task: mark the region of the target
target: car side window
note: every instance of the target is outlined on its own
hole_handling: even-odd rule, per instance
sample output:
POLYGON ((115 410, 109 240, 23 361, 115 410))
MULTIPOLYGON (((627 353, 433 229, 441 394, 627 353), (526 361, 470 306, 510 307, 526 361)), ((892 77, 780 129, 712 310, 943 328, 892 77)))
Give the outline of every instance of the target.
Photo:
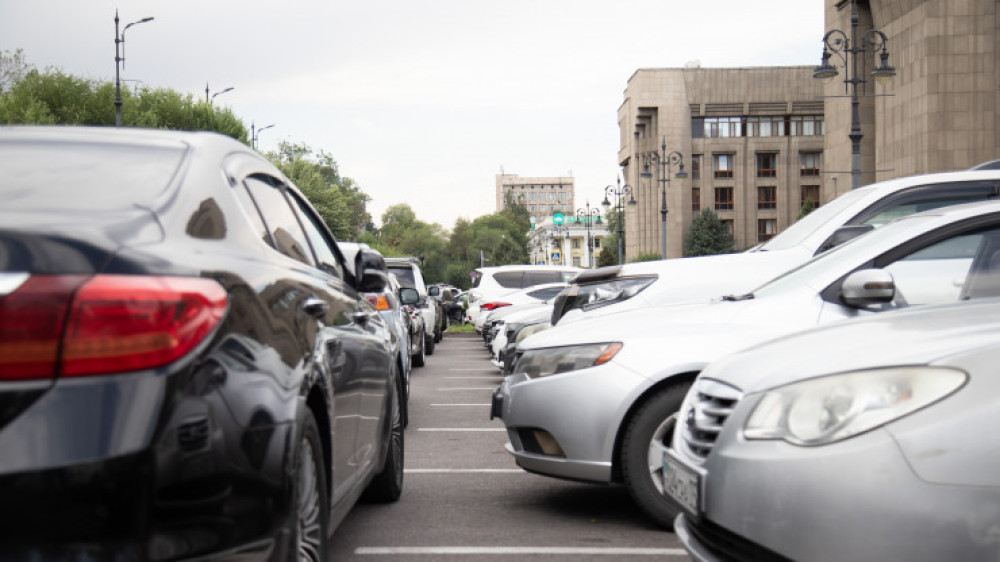
POLYGON ((962 289, 968 279, 972 264, 984 239, 983 232, 959 234, 911 253, 884 267, 893 277, 897 292, 908 305, 941 304, 959 300, 962 289))
POLYGON ((548 300, 558 295, 564 288, 562 287, 550 287, 531 291, 528 293, 531 297, 542 300, 548 300))
POLYGON ((283 193, 279 181, 268 176, 256 175, 245 179, 244 184, 255 202, 262 215, 266 226, 270 233, 275 248, 283 254, 311 266, 315 265, 308 241, 288 201, 283 193))
POLYGON ((508 271, 506 272, 498 272, 493 276, 496 283, 505 288, 523 288, 522 280, 523 274, 521 271, 508 271))
POLYGON ((298 208, 300 215, 303 219, 302 225, 316 255, 318 262, 318 267, 330 274, 343 279, 344 275, 344 266, 333 247, 334 244, 326 228, 306 203, 299 198, 296 194, 290 191, 285 191, 289 197, 298 208))

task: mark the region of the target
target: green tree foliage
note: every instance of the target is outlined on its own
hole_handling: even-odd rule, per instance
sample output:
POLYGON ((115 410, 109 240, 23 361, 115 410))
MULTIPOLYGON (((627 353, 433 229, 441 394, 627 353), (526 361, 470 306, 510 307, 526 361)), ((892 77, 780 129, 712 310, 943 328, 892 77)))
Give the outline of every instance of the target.
POLYGON ((476 218, 471 225, 471 247, 474 265, 478 267, 481 262, 487 266, 528 263, 527 242, 527 231, 530 227, 530 221, 526 227, 524 221, 513 218, 510 213, 501 212, 476 218))
POLYGON ((637 262, 654 261, 662 259, 662 253, 643 253, 630 260, 630 262, 637 262))
POLYGON ((382 253, 388 256, 423 256, 423 271, 426 282, 432 283, 444 281, 449 262, 446 252, 447 234, 440 225, 427 223, 418 220, 412 208, 405 204, 397 204, 386 209, 382 216, 382 226, 380 230, 380 240, 389 249, 382 253))
POLYGON ((18 49, 13 52, 9 51, 0 51, 0 94, 5 93, 27 73, 31 67, 26 61, 22 49, 18 49))
POLYGON ((812 212, 815 208, 814 202, 808 197, 803 203, 799 214, 796 219, 797 220, 801 219, 812 212))
POLYGON ((608 236, 602 239, 602 247, 596 258, 596 266, 601 267, 613 265, 618 265, 617 242, 609 241, 612 236, 608 236), (611 243, 615 243, 615 247, 612 247, 611 243))
POLYGON ((363 193, 351 178, 340 176, 337 164, 332 156, 322 151, 315 153, 309 146, 282 141, 276 152, 270 152, 265 155, 303 192, 320 214, 336 238, 343 240, 357 240, 362 233, 373 229, 371 217, 367 210, 367 204, 371 197, 363 193))
POLYGON ((696 256, 729 253, 734 250, 734 241, 726 226, 712 209, 705 208, 694 217, 690 228, 683 241, 684 256, 696 256))
MULTIPOLYGON (((9 85, 0 85, 0 124, 115 125, 115 87, 113 83, 81 78, 52 69, 41 72, 35 69, 29 69, 17 75, 17 80, 9 85)), ((227 108, 218 108, 168 89, 139 88, 134 90, 124 87, 122 91, 122 122, 129 126, 187 130, 202 130, 215 131, 248 144, 248 135, 245 125, 227 108)))

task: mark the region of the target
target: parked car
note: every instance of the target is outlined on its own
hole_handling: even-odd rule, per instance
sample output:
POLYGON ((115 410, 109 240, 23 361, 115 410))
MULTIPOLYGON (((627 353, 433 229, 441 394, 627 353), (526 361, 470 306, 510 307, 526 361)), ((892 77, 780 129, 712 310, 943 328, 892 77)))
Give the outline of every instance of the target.
POLYGON ((326 556, 329 536, 361 495, 384 502, 399 498, 403 481, 402 378, 389 343, 388 326, 362 295, 382 290, 381 257, 362 249, 351 268, 315 209, 279 170, 244 144, 218 134, 87 127, 0 127, 0 332, 0 494, 4 499, 0 560, 145 560, 236 559, 281 561, 326 556))
POLYGON ((1000 283, 994 283, 994 253, 1000 249, 1000 201, 948 207, 898 220, 821 255, 749 293, 727 296, 717 301, 633 310, 555 326, 520 341, 514 370, 495 391, 491 415, 504 419, 510 443, 506 446, 519 465, 531 472, 570 479, 608 483, 623 482, 638 505, 659 524, 669 528, 677 513, 677 506, 663 497, 661 456, 672 435, 675 414, 694 377, 710 362, 748 346, 815 326, 908 306, 949 302, 999 294, 1000 283))
POLYGON ((548 283, 568 281, 582 270, 579 268, 568 266, 519 265, 507 265, 491 267, 481 267, 472 271, 472 287, 469 291, 467 314, 468 322, 480 329, 482 322, 479 318, 481 304, 490 302, 505 295, 533 286, 548 283))
POLYGON ((550 300, 542 304, 525 308, 517 307, 510 308, 522 308, 511 314, 504 316, 496 327, 490 329, 495 331, 495 335, 490 343, 491 354, 494 365, 507 375, 512 362, 507 358, 515 356, 517 342, 531 334, 550 327, 549 321, 551 317, 552 301, 550 300))
POLYGON ((428 293, 433 301, 436 308, 436 318, 437 320, 435 328, 434 337, 435 343, 440 343, 449 326, 449 319, 446 300, 450 301, 452 297, 451 289, 438 284, 428 286, 428 293))
POLYGON ((555 304, 552 323, 557 324, 586 317, 677 302, 702 300, 724 294, 742 294, 776 276, 853 237, 878 227, 897 217, 949 205, 995 198, 1000 194, 1000 169, 917 175, 880 182, 850 191, 816 209, 765 243, 742 253, 631 263, 582 272, 555 304))
POLYGON ((416 289, 420 298, 416 306, 420 312, 424 327, 424 351, 426 355, 434 355, 435 345, 441 339, 437 335, 440 330, 440 308, 435 298, 429 294, 420 265, 422 258, 412 257, 391 257, 385 259, 390 272, 396 275, 402 287, 406 287, 416 289))
POLYGON ((449 322, 453 324, 463 324, 467 322, 466 313, 465 313, 467 305, 468 295, 467 291, 461 291, 455 295, 453 301, 448 307, 449 322))
POLYGON ((514 291, 492 299, 480 299, 480 314, 476 317, 475 328, 480 332, 484 332, 484 325, 491 316, 495 318, 494 312, 499 312, 501 309, 515 305, 540 305, 549 300, 553 299, 569 285, 565 281, 538 284, 523 289, 514 291))
POLYGON ((1000 516, 1000 440, 991 428, 1000 427, 1000 380, 995 373, 1000 360, 1000 300, 986 299, 962 304, 901 311, 813 330, 759 345, 714 363, 701 373, 681 408, 673 443, 664 459, 665 491, 683 508, 673 527, 695 561, 770 559, 824 561, 865 560, 996 560, 1000 547, 996 531, 1000 516))

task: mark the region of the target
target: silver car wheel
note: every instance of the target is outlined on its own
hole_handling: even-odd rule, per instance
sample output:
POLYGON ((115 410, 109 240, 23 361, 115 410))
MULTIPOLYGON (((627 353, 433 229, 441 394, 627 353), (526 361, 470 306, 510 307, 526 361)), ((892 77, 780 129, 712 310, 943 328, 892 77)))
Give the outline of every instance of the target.
POLYGON ((649 446, 648 459, 648 463, 650 478, 654 486, 659 493, 663 494, 663 456, 669 445, 667 441, 672 435, 676 422, 676 414, 670 416, 659 425, 654 431, 649 446))
POLYGON ((309 436, 304 435, 300 442, 301 454, 297 483, 297 538, 296 543, 297 559, 301 562, 318 562, 325 560, 322 517, 322 504, 321 489, 317 461, 309 436))

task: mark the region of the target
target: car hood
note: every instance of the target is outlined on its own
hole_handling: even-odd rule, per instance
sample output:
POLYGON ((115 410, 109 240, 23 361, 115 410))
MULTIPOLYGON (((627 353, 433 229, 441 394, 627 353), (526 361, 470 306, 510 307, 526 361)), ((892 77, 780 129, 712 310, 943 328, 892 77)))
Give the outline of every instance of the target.
POLYGON ((549 302, 548 304, 518 311, 503 317, 503 321, 508 324, 519 324, 517 323, 530 324, 548 322, 552 314, 552 306, 549 302))
POLYGON ((631 299, 585 311, 573 309, 559 320, 559 324, 575 322, 589 318, 649 307, 680 303, 700 303, 727 295, 748 293, 772 279, 810 259, 811 255, 805 248, 796 247, 790 249, 771 252, 750 252, 630 263, 622 265, 618 277, 657 275, 656 281, 631 299))
POLYGON ((883 313, 862 319, 842 322, 793 334, 756 345, 727 357, 713 364, 702 373, 702 378, 710 378, 736 387, 747 394, 763 391, 813 377, 854 370, 903 365, 929 364, 956 354, 963 354, 985 346, 996 345, 1000 331, 1000 299, 984 299, 944 306, 922 307, 883 313))

